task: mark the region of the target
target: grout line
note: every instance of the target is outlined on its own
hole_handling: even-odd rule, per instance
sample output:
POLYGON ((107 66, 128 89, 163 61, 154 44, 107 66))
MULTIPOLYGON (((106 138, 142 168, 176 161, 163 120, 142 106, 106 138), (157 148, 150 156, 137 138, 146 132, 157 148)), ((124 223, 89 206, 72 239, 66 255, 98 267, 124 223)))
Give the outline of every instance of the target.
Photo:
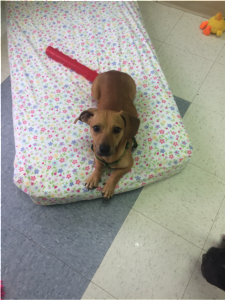
MULTIPOLYGON (((138 211, 132 207, 131 209, 132 209, 136 212, 140 214, 150 220, 162 227, 167 230, 174 234, 180 238, 181 238, 186 241, 193 245, 201 250, 205 250, 204 249, 197 245, 196 245, 192 242, 186 239, 180 235, 170 229, 159 223, 147 216, 138 211)), ((121 228, 123 226, 122 224, 121 228)))
MULTIPOLYGON (((183 117, 182 117, 183 120, 183 122, 185 117, 186 117, 188 112, 189 112, 189 110, 192 104, 192 102, 190 102, 189 100, 186 100, 187 101, 190 102, 190 104, 189 107, 187 109, 183 117)), ((182 98, 181 98, 182 99, 182 98)), ((185 100, 185 99, 184 100, 185 100)), ((184 123, 184 122, 183 123, 184 123)))
MULTIPOLYGON (((161 42, 161 45, 158 48, 157 50, 155 49, 155 51, 157 55, 157 59, 162 71, 162 66, 160 65, 160 62, 158 57, 158 53, 160 49, 164 43, 164 42, 161 42)), ((164 73, 163 74, 164 74, 164 73)), ((164 76, 165 76, 165 75, 164 76)))
POLYGON ((215 60, 212 60, 197 54, 191 52, 187 50, 183 49, 179 47, 175 47, 175 46, 167 42, 163 42, 167 45, 183 51, 190 54, 194 55, 198 57, 200 57, 211 62, 215 63, 215 60))
MULTIPOLYGON (((152 40, 157 40, 159 42, 163 43, 163 42, 156 38, 152 37, 152 38, 149 36, 150 39, 152 44, 153 44, 152 40)), ((146 30, 145 28, 146 32, 148 31, 146 30)))
POLYGON ((91 280, 85 277, 87 276, 85 276, 78 272, 78 271, 56 256, 51 252, 40 245, 33 240, 32 238, 28 237, 23 233, 18 230, 13 226, 4 221, 1 222, 4 223, 12 228, 22 235, 26 238, 31 242, 33 243, 39 247, 44 250, 52 256, 56 258, 56 259, 60 261, 66 265, 70 268, 74 270, 74 271, 78 273, 83 277, 84 277, 89 281, 91 280))
MULTIPOLYGON (((133 210, 138 213, 147 218, 155 223, 168 230, 179 237, 192 244, 198 248, 204 251, 204 247, 206 242, 204 243, 203 248, 202 248, 190 241, 179 235, 175 232, 166 227, 159 223, 147 216, 133 208, 136 202, 141 195, 142 191, 141 191, 135 202, 132 207, 127 205, 128 204, 124 204, 121 200, 116 200, 122 203, 132 210, 133 210)), ((212 175, 225 181, 224 179, 213 174, 190 162, 193 165, 212 175)), ((224 199, 223 199, 219 209, 218 211, 219 211, 221 207, 224 200, 225 200, 225 196, 224 199)), ((123 224, 122 224, 120 229, 122 228, 123 224)), ((209 234, 211 230, 210 228, 209 232, 209 234)), ((117 234, 119 233, 120 230, 119 230, 117 234)), ((130 212, 129 212, 127 216, 128 216, 130 212)), ((209 236, 207 236, 206 241, 208 237, 209 236)), ((117 235, 114 237, 116 238, 117 235)), ((126 218, 124 221, 125 222, 126 218)))
POLYGON ((198 263, 198 261, 200 258, 202 251, 201 251, 196 261, 196 263, 191 275, 188 282, 183 294, 181 299, 185 299, 183 298, 186 291, 190 282, 195 270, 198 263))
POLYGON ((225 202, 225 197, 224 197, 219 208, 214 221, 212 225, 210 230, 209 231, 208 235, 206 239, 202 250, 199 256, 194 269, 191 275, 185 290, 182 297, 182 300, 187 289, 191 279, 196 268, 198 261, 200 258, 201 253, 206 251, 204 249, 204 248, 207 241, 210 233, 215 222, 221 208, 221 205, 222 207, 224 200, 225 202))
POLYGON ((217 56, 215 60, 215 64, 216 62, 216 61, 221 53, 224 47, 225 47, 225 42, 221 50, 217 56))
POLYGON ((222 116, 223 117, 225 117, 225 115, 217 111, 213 111, 210 109, 201 105, 194 102, 190 102, 193 104, 200 107, 205 109, 209 111, 218 115, 218 114, 222 116))
MULTIPOLYGON (((129 209, 130 207, 130 211, 132 210, 141 215, 152 221, 165 229, 169 231, 177 236, 190 243, 201 250, 202 250, 204 249, 197 245, 196 245, 192 242, 184 238, 180 235, 166 227, 160 223, 159 223, 156 221, 145 215, 139 211, 135 209, 134 210, 134 205, 138 199, 140 196, 141 198, 141 192, 138 197, 132 207, 127 205, 122 202, 120 201, 122 200, 116 200, 122 203, 128 207, 129 209)), ((121 229, 122 228, 125 221, 130 213, 131 212, 129 212, 126 218, 121 226, 121 227, 114 239, 115 241, 115 239, 119 233, 121 229)))
MULTIPOLYGON (((56 256, 51 252, 37 243, 31 238, 26 236, 25 234, 21 232, 11 225, 4 221, 1 222, 4 223, 15 230, 16 231, 22 235, 26 238, 31 242, 33 243, 55 258, 60 261, 71 269, 77 273, 81 276, 88 280, 90 285, 90 282, 94 283, 96 285, 101 289, 103 290, 114 298, 116 298, 108 292, 106 291, 101 287, 96 284, 97 283, 91 282, 93 281, 89 279, 84 275, 82 274, 77 270, 73 267, 69 265, 65 262, 56 256)), ((96 273, 98 269, 94 272, 96 273)), ((108 252, 107 250, 106 254, 108 252)), ((93 280, 93 277, 92 278, 93 280)))
POLYGON ((218 215, 223 204, 225 198, 225 196, 222 200, 221 204, 218 210, 213 223, 209 231, 208 235, 206 239, 203 247, 203 251, 204 251, 204 247, 205 247, 207 241, 211 231, 212 231, 213 225, 214 225, 218 215))
MULTIPOLYGON (((115 297, 110 293, 101 287, 97 284, 91 280, 90 282, 97 286, 102 290, 106 292, 108 294, 114 298, 112 299, 119 299, 115 297)), ((88 287, 87 287, 84 293, 85 293, 88 287)), ((85 298, 82 300, 87 300, 85 298)), ((96 271, 97 273, 98 268, 96 271)), ((82 295, 81 300, 83 297, 82 295)))
POLYGON ((218 64, 224 67, 225 65, 225 64, 214 61, 216 62, 213 64, 218 64))
POLYGON ((208 173, 220 179, 222 179, 225 183, 225 179, 217 175, 213 174, 213 173, 208 171, 197 165, 190 161, 189 163, 195 166, 208 173))
POLYGON ((206 20, 207 20, 211 17, 207 17, 203 15, 201 15, 199 14, 194 12, 194 11, 192 12, 188 10, 185 10, 185 8, 179 7, 180 8, 173 6, 169 6, 171 5, 166 4, 165 5, 165 0, 159 0, 159 4, 160 3, 165 6, 173 8, 184 12, 185 13, 193 14, 194 15, 205 19, 206 20), (160 2, 163 1, 164 3, 160 2))
POLYGON ((193 103, 194 99, 201 88, 204 82, 208 76, 213 67, 215 63, 215 61, 214 61, 211 67, 205 76, 200 86, 196 92, 193 98, 192 99, 193 104, 194 102, 193 103))
MULTIPOLYGON (((181 19, 183 17, 184 13, 184 11, 182 14, 175 24, 166 37, 163 42, 164 43, 167 38, 171 33, 175 27, 181 19)), ((159 3, 160 3, 160 2, 159 1, 159 3)))
POLYGON ((10 72, 9 74, 3 70, 1 70, 1 84, 10 76, 10 72), (2 76, 3 75, 5 76, 2 76), (4 78, 4 79, 3 80, 3 78, 4 78))

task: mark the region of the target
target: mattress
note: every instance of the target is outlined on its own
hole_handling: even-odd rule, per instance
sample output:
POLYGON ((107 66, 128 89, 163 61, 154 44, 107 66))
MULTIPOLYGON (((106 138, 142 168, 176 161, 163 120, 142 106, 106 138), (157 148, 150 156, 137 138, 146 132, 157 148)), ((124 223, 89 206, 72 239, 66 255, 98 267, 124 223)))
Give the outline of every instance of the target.
MULTIPOLYGON (((46 205, 61 204, 102 197, 101 193, 102 185, 90 192, 84 187, 85 179, 94 171, 94 156, 91 149, 92 141, 88 125, 81 122, 74 124, 74 120, 82 111, 91 107, 96 107, 96 103, 91 94, 91 82, 69 69, 47 57, 45 51, 48 46, 56 48, 90 68, 100 73, 110 70, 118 70, 130 74, 136 82, 137 92, 134 102, 141 122, 139 130, 136 136, 138 147, 133 153, 134 164, 130 172, 123 176, 116 187, 115 194, 129 191, 166 178, 180 172, 192 156, 192 146, 170 89, 161 68, 151 41, 144 28, 137 3, 130 2, 31 2, 7 2, 8 46, 12 88, 14 132, 16 151, 14 165, 14 182, 21 190, 30 195, 35 204, 46 205)), ((102 182, 106 180, 114 170, 105 167, 102 182)))

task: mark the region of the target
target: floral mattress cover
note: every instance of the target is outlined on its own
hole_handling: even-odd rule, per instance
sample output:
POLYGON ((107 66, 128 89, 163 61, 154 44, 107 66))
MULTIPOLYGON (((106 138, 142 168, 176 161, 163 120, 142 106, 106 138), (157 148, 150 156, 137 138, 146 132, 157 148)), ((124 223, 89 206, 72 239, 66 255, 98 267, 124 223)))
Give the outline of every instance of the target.
MULTIPOLYGON (((91 94, 91 83, 78 74, 47 57, 45 50, 50 45, 56 48, 90 68, 100 73, 112 69, 126 72, 134 78, 137 88, 135 103, 141 123, 136 139, 139 147, 133 152, 134 164, 131 171, 122 177, 114 193, 123 193, 163 179, 182 171, 192 154, 192 147, 177 107, 159 63, 154 49, 143 25, 137 3, 133 2, 27 2, 7 2, 8 44, 12 87, 14 131, 16 150, 14 165, 14 181, 17 186, 30 196, 35 203, 42 205, 62 204, 101 197, 101 184, 96 190, 88 191, 83 184, 94 168, 94 156, 91 149, 92 140, 88 125, 81 122, 74 124, 74 120, 82 111, 91 107, 96 107, 96 103, 91 94)), ((113 170, 106 168, 103 173, 102 183, 106 180, 113 170)))

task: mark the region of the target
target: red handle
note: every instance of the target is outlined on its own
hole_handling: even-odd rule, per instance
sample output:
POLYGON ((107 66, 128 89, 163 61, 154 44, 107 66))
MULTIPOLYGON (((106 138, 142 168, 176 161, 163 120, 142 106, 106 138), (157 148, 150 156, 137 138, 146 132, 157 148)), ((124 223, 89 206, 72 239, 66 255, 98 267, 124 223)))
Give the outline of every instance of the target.
POLYGON ((59 50, 50 46, 48 46, 46 50, 46 54, 51 58, 56 61, 73 70, 84 77, 88 80, 92 82, 94 81, 94 80, 98 75, 98 73, 81 64, 74 59, 73 59, 59 51, 59 50))

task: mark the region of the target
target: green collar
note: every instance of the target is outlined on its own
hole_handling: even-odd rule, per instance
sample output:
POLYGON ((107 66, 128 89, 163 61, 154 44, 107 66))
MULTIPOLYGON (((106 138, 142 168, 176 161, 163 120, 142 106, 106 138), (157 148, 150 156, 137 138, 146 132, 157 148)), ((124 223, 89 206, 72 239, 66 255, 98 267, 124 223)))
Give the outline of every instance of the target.
MULTIPOLYGON (((101 159, 95 154, 96 159, 102 163, 104 163, 102 164, 106 167, 110 167, 116 164, 118 164, 124 155, 127 149, 130 147, 130 143, 127 141, 124 151, 124 152, 117 161, 116 161, 112 163, 108 163, 101 159)), ((134 136, 132 140, 133 144, 131 150, 135 150, 136 149, 138 145, 134 136)), ((91 147, 91 148, 93 152, 93 144, 91 147)))

